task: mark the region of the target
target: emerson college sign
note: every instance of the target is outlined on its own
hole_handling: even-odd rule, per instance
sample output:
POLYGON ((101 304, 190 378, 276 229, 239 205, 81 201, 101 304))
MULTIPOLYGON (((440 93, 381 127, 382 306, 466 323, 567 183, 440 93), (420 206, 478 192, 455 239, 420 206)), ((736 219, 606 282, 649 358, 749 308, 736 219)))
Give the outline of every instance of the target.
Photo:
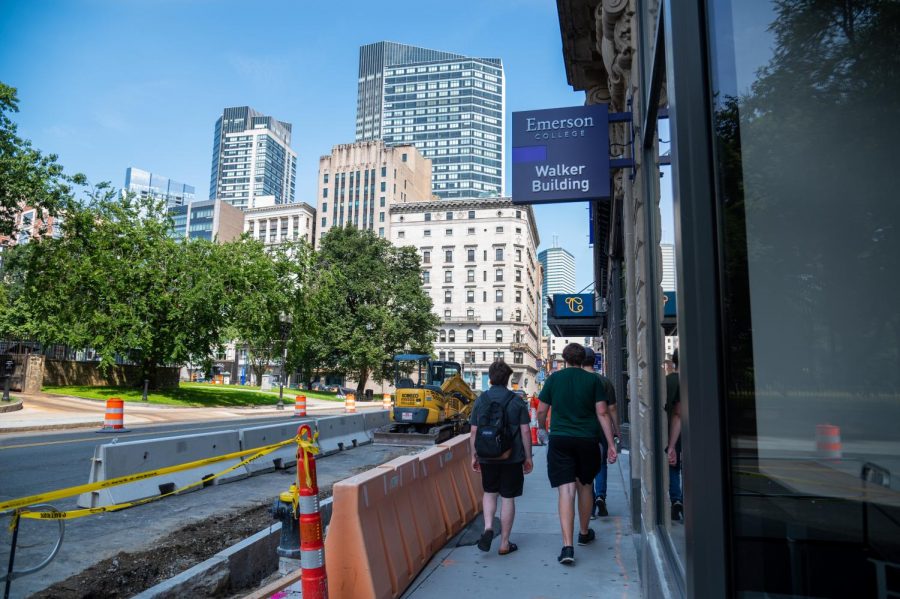
POLYGON ((512 160, 513 173, 512 184, 512 201, 517 204, 526 204, 581 201, 608 198, 610 194, 608 143, 608 118, 607 105, 596 105, 551 109, 513 113, 512 160))

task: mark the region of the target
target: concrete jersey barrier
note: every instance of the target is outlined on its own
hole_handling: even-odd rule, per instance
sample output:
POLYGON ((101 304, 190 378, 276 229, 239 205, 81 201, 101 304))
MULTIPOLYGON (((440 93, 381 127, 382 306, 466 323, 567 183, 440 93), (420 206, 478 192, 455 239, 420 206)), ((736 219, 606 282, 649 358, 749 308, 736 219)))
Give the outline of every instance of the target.
MULTIPOLYGON (((238 429, 241 449, 246 450, 270 445, 293 438, 297 435, 298 427, 302 424, 308 424, 315 430, 316 424, 314 419, 299 419, 284 423, 272 424, 238 429)), ((290 444, 246 465, 251 475, 290 467, 296 464, 297 458, 297 444, 290 444)))
MULTIPOLYGON (((234 430, 101 445, 96 449, 89 478, 90 483, 180 464, 240 451, 240 441, 238 431, 234 430)), ((77 504, 84 508, 98 507, 128 502, 157 495, 171 486, 176 490, 240 463, 240 459, 234 458, 196 468, 167 474, 80 495, 77 504)), ((212 485, 248 477, 250 473, 244 465, 232 472, 213 480, 212 485)))
POLYGON ((319 434, 318 442, 322 454, 327 455, 363 444, 371 442, 373 436, 366 430, 365 414, 358 413, 317 419, 317 423, 319 434))

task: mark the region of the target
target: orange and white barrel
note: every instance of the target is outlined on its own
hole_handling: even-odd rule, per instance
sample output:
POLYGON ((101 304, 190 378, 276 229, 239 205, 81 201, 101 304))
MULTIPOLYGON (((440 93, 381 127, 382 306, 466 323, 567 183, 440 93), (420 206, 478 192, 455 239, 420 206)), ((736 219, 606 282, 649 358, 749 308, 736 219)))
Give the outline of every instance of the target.
POLYGON ((297 395, 295 398, 295 406, 294 417, 303 417, 307 416, 307 400, 305 395, 297 395))
POLYGON ((106 409, 103 427, 96 432, 117 433, 130 432, 124 426, 124 401, 119 398, 109 398, 106 403, 106 409))
MULTIPOLYGON (((301 590, 303 599, 327 599, 328 595, 324 548, 324 534, 319 505, 315 456, 301 447, 297 455, 298 498, 301 563, 301 590)), ((302 439, 313 440, 312 429, 307 423, 298 428, 298 436, 302 439)))
POLYGON ((531 442, 532 446, 539 445, 538 429, 537 414, 537 410, 533 407, 529 407, 530 423, 531 442))
POLYGON ((387 410, 391 410, 392 408, 392 402, 391 395, 386 393, 384 394, 383 395, 383 400, 382 405, 383 409, 387 410))
POLYGON ((817 453, 820 458, 830 460, 838 460, 842 459, 842 446, 839 427, 834 425, 826 424, 820 424, 816 426, 816 437, 817 453))
POLYGON ((356 399, 355 394, 351 393, 347 393, 345 400, 345 413, 356 413, 356 399))

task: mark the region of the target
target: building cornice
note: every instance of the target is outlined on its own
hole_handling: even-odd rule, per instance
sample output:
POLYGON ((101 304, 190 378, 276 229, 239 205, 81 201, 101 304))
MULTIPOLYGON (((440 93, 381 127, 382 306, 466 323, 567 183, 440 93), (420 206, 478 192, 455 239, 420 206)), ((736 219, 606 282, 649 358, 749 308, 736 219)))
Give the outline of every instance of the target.
MULTIPOLYGON (((526 211, 528 215, 528 222, 535 248, 539 247, 540 241, 533 210, 531 205, 514 204, 510 198, 496 197, 492 198, 474 198, 434 200, 399 203, 395 203, 390 206, 390 214, 409 214, 439 211, 452 211, 498 209, 517 209, 526 211)), ((400 223, 393 223, 392 226, 400 226, 400 223)))
POLYGON ((290 210, 293 209, 307 210, 314 215, 316 213, 316 209, 310 205, 304 202, 293 202, 295 203, 281 204, 276 204, 271 206, 267 206, 245 209, 244 213, 249 215, 262 214, 268 212, 273 212, 286 209, 290 210))

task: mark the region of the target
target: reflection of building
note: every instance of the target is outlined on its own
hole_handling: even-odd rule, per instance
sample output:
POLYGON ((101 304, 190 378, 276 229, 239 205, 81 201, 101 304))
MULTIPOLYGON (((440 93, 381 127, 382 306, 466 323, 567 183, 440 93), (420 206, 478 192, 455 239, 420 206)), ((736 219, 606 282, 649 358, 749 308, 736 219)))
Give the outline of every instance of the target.
POLYGON ((390 238, 389 208, 395 203, 418 202, 431 199, 431 161, 423 157, 415 147, 407 145, 388 147, 380 140, 333 146, 331 154, 320 157, 318 185, 318 222, 316 228, 316 244, 331 227, 350 225, 375 232, 381 237, 390 238))
POLYGON ((356 141, 383 139, 387 145, 415 145, 433 164, 433 190, 441 199, 502 196, 505 183, 505 78, 501 60, 494 58, 476 58, 389 42, 378 42, 360 47, 356 134, 356 141))
POLYGON ((315 219, 316 215, 314 208, 303 202, 287 204, 275 204, 263 207, 249 208, 244 211, 244 229, 252 238, 257 239, 268 246, 275 245, 287 242, 304 241, 310 244, 314 242, 315 219))
POLYGON ((476 389, 488 389, 488 368, 493 361, 503 358, 514 370, 510 384, 531 393, 536 390, 537 361, 540 357, 540 269, 535 252, 539 239, 531 207, 516 207, 506 198, 395 204, 391 209, 392 241, 397 246, 412 245, 421 255, 423 283, 433 302, 433 310, 441 319, 434 348, 439 358, 460 362, 464 366, 466 380, 476 389))
POLYGON ((572 254, 563 248, 556 246, 541 251, 538 255, 543 271, 542 295, 544 299, 541 314, 542 330, 545 337, 550 337, 550 331, 547 325, 547 311, 549 307, 548 301, 554 294, 575 293, 575 262, 572 254))
POLYGON ((900 58, 896 51, 896 3, 885 0, 860 3, 810 3, 799 0, 690 2, 557 0, 567 81, 591 104, 604 103, 626 120, 609 124, 611 150, 634 166, 612 171, 613 198, 593 203, 595 290, 609 308, 601 333, 608 344, 608 374, 617 389, 624 441, 631 447, 624 473, 630 483, 630 513, 638 545, 641 595, 648 597, 888 597, 900 594, 900 495, 896 482, 900 453, 897 440, 900 330, 897 305, 900 214, 896 200, 896 115, 900 88, 900 58), (672 441, 664 408, 667 390, 663 368, 665 316, 661 288, 677 287, 680 405, 682 469, 669 468, 665 454, 672 441), (661 185, 672 185, 672 214, 677 243, 677 276, 665 281, 667 256, 659 249, 663 220, 660 210, 661 185), (670 502, 670 483, 683 473, 684 524, 670 502), (671 173, 660 173, 660 150, 671 158, 671 173))
POLYGON ((263 115, 248 106, 225 108, 215 126, 209 199, 220 199, 239 208, 254 207, 257 196, 273 196, 275 204, 294 203, 297 154, 291 149, 291 124, 279 121, 272 117, 263 115))
POLYGON ((126 174, 124 191, 144 197, 151 197, 155 199, 165 201, 167 208, 184 205, 195 200, 195 187, 133 167, 126 168, 126 174))
POLYGON ((244 226, 244 215, 241 210, 219 200, 207 200, 179 206, 169 209, 169 214, 173 221, 172 237, 178 239, 184 238, 214 240, 220 242, 226 242, 234 240, 242 234, 244 226))

